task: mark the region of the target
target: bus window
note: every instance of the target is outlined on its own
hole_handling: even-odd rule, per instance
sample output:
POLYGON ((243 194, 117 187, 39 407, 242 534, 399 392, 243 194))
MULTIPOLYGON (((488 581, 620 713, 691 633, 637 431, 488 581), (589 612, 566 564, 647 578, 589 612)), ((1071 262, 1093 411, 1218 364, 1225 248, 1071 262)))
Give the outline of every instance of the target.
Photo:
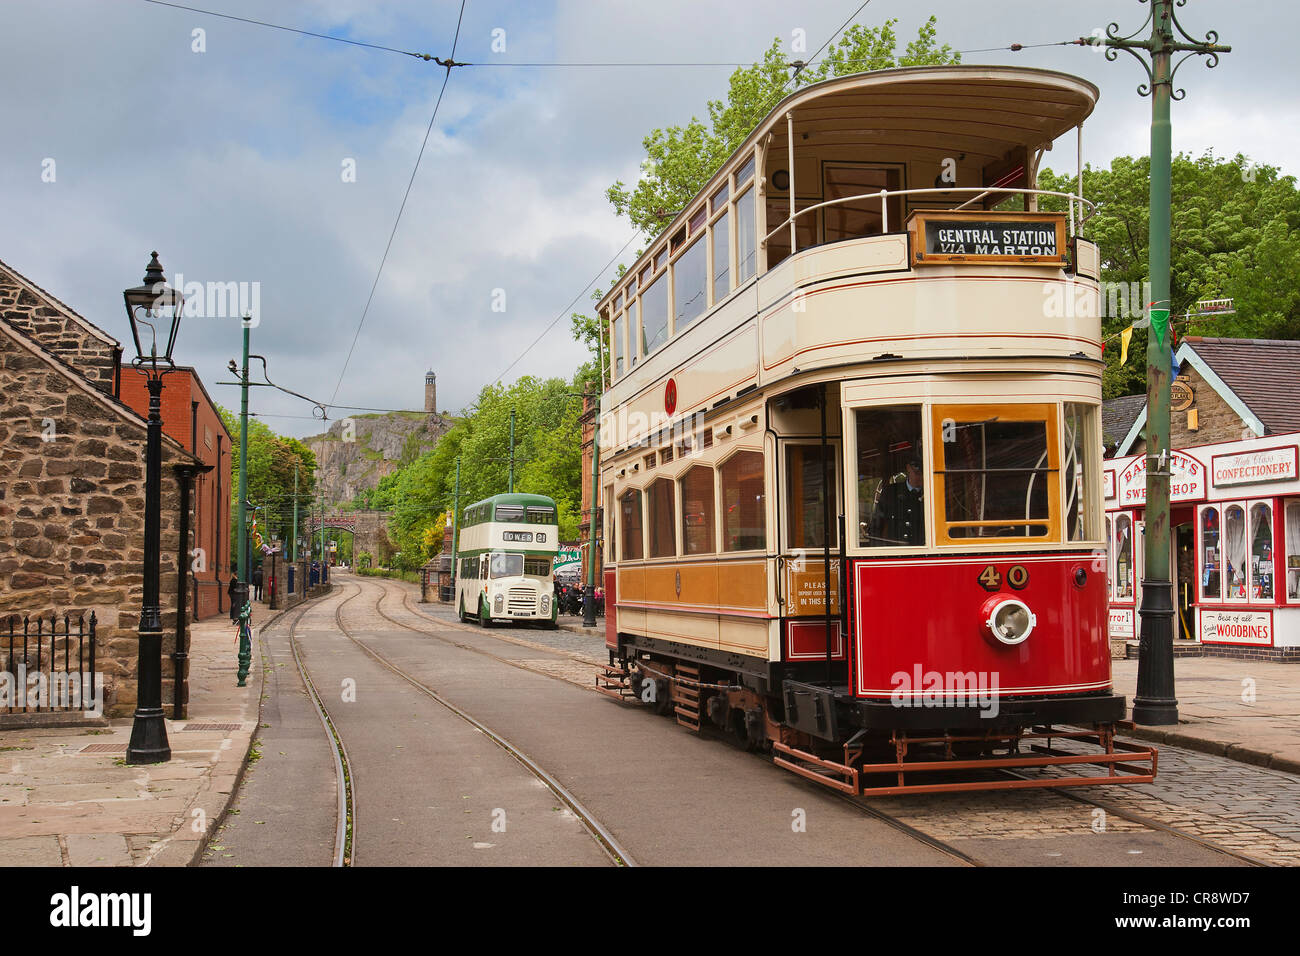
MULTIPOLYGON (((837 487, 834 446, 827 446, 824 458, 821 445, 791 445, 786 447, 786 476, 788 525, 787 530, 787 547, 791 549, 822 548, 826 540, 825 518, 826 476, 830 478, 832 490, 837 487)), ((834 516, 837 504, 832 496, 830 508, 834 516)), ((832 539, 832 547, 838 543, 832 539)))
POLYGON ((524 555, 515 553, 498 553, 491 554, 491 563, 490 570, 492 579, 523 575, 524 555))
POLYGON ((889 547, 923 545, 925 541, 921 410, 919 404, 858 409, 855 413, 857 454, 858 542, 860 547, 889 547))
POLYGON ((544 577, 549 577, 551 573, 551 558, 525 558, 524 563, 524 574, 531 576, 544 577))
POLYGON ((742 451, 734 455, 719 467, 723 515, 723 551, 761 550, 766 547, 765 528, 764 458, 760 452, 742 451))
POLYGON ((500 522, 520 522, 524 521, 525 514, 523 506, 513 505, 497 505, 495 511, 495 521, 500 522))

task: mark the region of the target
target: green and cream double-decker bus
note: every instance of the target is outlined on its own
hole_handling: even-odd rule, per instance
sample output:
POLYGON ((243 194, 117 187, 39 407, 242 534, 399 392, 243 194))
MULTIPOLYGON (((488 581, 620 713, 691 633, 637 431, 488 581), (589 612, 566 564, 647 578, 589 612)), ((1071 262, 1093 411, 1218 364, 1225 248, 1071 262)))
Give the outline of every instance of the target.
POLYGON ((496 495, 465 508, 460 529, 456 591, 457 610, 462 621, 475 619, 487 627, 494 621, 533 621, 555 629, 557 618, 552 577, 552 563, 558 548, 557 508, 553 500, 545 496, 513 493, 496 495))

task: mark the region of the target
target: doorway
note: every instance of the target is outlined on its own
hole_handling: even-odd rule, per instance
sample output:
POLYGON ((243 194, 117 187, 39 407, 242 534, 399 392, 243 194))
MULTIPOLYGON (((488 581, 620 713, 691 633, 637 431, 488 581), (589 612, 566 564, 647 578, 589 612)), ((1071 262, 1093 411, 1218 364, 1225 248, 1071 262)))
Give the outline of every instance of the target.
POLYGON ((1176 639, 1195 640, 1195 606, 1197 582, 1196 572, 1195 525, 1190 521, 1175 525, 1174 600, 1179 625, 1176 639))

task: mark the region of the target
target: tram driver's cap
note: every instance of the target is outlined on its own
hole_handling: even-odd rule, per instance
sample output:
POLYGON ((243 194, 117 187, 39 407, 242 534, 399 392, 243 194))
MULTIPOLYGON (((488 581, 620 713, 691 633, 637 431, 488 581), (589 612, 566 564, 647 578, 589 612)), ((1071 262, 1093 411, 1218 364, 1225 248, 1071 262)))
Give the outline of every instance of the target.
POLYGON ((906 459, 905 464, 908 466, 913 467, 919 470, 923 470, 923 464, 919 454, 911 454, 906 459))

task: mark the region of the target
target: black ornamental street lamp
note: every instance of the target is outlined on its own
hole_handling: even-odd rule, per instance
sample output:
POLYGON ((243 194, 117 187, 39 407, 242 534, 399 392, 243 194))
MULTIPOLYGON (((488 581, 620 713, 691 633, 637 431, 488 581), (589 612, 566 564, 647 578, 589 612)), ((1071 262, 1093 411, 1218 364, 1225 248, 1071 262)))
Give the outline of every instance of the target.
POLYGON ((183 296, 167 284, 156 250, 148 264, 143 285, 123 291, 136 353, 131 365, 147 378, 149 397, 146 456, 143 585, 142 609, 139 625, 137 702, 126 761, 129 765, 167 762, 171 756, 162 704, 162 627, 159 592, 160 562, 161 406, 162 376, 175 369, 172 352, 183 307, 183 296), (166 337, 165 353, 158 354, 159 335, 166 337), (150 347, 147 352, 142 346, 141 328, 150 347))

